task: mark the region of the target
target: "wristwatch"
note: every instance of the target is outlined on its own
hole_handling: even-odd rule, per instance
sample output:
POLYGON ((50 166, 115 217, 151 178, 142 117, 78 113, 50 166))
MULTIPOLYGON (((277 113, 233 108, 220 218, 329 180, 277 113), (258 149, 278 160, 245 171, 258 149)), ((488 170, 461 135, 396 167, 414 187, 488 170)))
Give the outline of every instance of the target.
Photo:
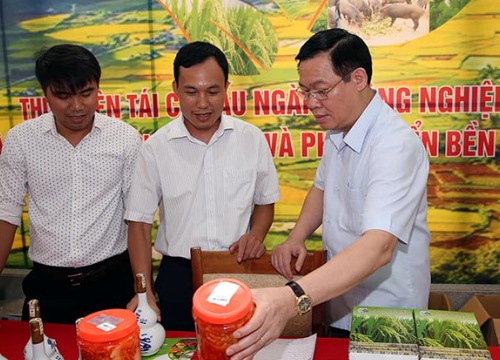
POLYGON ((296 297, 296 307, 299 314, 299 315, 303 315, 310 311, 312 307, 312 301, 310 296, 304 292, 304 290, 295 281, 291 281, 287 283, 286 282, 286 286, 289 286, 293 291, 296 297))

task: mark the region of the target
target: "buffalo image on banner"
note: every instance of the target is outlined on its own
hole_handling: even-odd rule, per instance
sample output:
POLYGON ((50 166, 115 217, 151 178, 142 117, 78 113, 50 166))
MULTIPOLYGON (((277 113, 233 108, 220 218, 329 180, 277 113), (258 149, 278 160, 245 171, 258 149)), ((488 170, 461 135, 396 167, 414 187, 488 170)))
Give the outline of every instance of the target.
MULTIPOLYGON (((55 0, 1 0, 0 5, 1 38, 0 87, 0 147, 9 129, 21 122, 30 120, 50 110, 34 75, 34 55, 41 47, 64 43, 74 43, 84 46, 96 55, 103 69, 98 110, 133 125, 146 141, 151 134, 180 114, 179 103, 172 89, 174 55, 183 44, 198 40, 211 42, 224 51, 230 63, 230 84, 225 105, 225 113, 255 124, 265 132, 278 172, 283 200, 276 204, 275 220, 265 242, 268 249, 285 240, 296 221, 306 194, 312 184, 323 150, 324 134, 295 90, 298 85, 297 64, 294 59, 301 45, 315 32, 332 27, 344 28, 361 36, 369 45, 373 58, 373 86, 393 109, 398 112, 421 139, 429 155, 431 165, 428 183, 428 219, 432 237, 430 246, 432 279, 433 283, 470 284, 500 284, 500 181, 498 132, 500 103, 500 10, 497 0, 249 0, 106 0, 74 0, 70 2, 55 0)), ((9 267, 27 268, 31 266, 27 256, 29 241, 29 220, 26 212, 7 263, 9 267)), ((310 250, 322 248, 320 227, 305 243, 310 250)))

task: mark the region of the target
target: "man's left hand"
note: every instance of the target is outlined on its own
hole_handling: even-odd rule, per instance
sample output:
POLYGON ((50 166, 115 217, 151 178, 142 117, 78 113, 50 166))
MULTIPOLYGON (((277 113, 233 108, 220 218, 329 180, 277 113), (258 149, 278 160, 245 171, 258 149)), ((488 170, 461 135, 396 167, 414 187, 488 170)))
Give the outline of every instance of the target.
POLYGON ((237 259, 238 263, 247 260, 252 259, 256 259, 262 257, 265 253, 266 249, 262 241, 254 235, 250 234, 246 234, 241 236, 239 240, 232 244, 229 248, 230 253, 233 254, 236 252, 238 253, 237 259))

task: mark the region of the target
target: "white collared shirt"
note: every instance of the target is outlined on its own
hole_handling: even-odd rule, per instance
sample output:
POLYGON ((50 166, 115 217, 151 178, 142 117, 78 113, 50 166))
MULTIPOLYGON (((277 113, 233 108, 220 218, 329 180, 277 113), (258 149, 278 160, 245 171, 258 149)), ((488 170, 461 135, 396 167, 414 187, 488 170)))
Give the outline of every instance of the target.
POLYGON ((127 227, 123 220, 124 208, 137 153, 141 143, 139 135, 133 127, 121 121, 96 113, 92 130, 75 148, 57 132, 53 114, 47 113, 35 119, 23 122, 10 130, 7 134, 0 159, 0 219, 19 226, 27 192, 30 224, 30 241, 29 256, 33 261, 52 266, 79 267, 90 265, 125 251, 127 246, 127 227))
POLYGON ((347 247, 367 231, 372 229, 385 230, 398 238, 398 244, 391 263, 384 266, 347 293, 327 303, 327 317, 331 326, 350 330, 352 306, 357 305, 389 307, 427 308, 430 285, 430 266, 429 253, 430 235, 427 224, 427 196, 426 189, 429 167, 428 156, 421 141, 404 121, 377 94, 345 137, 341 133, 327 132, 324 154, 317 171, 314 185, 324 191, 323 232, 323 244, 329 259, 347 247))
POLYGON ((241 120, 223 115, 220 126, 208 144, 193 138, 185 127, 182 115, 160 129, 144 143, 138 158, 125 216, 127 220, 152 224, 159 205, 160 211, 160 222, 155 243, 155 249, 165 255, 190 258, 190 247, 199 246, 205 250, 224 250, 248 231, 250 219, 254 204, 264 205, 274 203, 280 199, 279 187, 277 174, 268 144, 261 130, 254 126, 241 120))

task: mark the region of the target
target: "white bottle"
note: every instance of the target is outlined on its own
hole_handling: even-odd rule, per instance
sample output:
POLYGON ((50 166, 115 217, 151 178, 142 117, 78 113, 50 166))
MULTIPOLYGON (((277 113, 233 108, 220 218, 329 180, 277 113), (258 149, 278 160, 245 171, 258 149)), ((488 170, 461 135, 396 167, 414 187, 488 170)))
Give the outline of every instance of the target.
MULTIPOLYGON (((55 340, 49 337, 44 335, 44 344, 45 353, 48 357, 52 358, 63 359, 58 350, 57 345, 55 340)), ((39 319, 42 323, 39 302, 37 299, 33 299, 28 302, 29 316, 29 320, 34 319, 39 319)), ((33 354, 32 349, 33 349, 31 336, 24 348, 24 360, 33 360, 33 354)))
POLYGON ((140 351, 142 356, 151 356, 157 353, 160 349, 164 342, 166 334, 164 329, 161 323, 157 323, 149 327, 140 329, 139 341, 140 343, 140 351))
POLYGON ((157 323, 157 316, 156 312, 152 309, 148 303, 146 291, 147 286, 146 283, 146 279, 143 273, 137 273, 136 276, 136 280, 135 284, 136 286, 136 292, 138 296, 138 305, 135 311, 135 313, 138 323, 138 325, 141 329, 150 327, 157 323))
POLYGON ((165 331, 162 325, 157 322, 157 313, 152 309, 148 303, 146 289, 147 287, 145 275, 139 272, 136 276, 136 292, 138 296, 138 305, 135 311, 136 316, 140 330, 139 341, 140 339, 140 350, 142 356, 150 356, 156 354, 160 349, 165 339, 165 331))
POLYGON ((43 326, 42 322, 40 318, 34 318, 29 321, 30 329, 30 334, 32 354, 32 360, 50 360, 50 357, 46 355, 44 347, 44 335, 43 326))

